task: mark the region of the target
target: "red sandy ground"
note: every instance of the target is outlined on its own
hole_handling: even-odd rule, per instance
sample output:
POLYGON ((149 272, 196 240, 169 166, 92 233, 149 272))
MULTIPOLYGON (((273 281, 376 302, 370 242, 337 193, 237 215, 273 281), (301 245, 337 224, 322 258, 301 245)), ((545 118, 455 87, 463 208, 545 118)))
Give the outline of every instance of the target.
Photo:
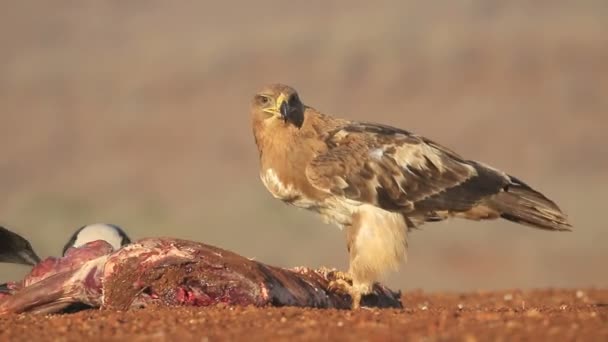
POLYGON ((0 318, 0 341, 130 340, 135 341, 184 340, 203 341, 228 340, 356 340, 360 341, 413 340, 439 341, 448 340, 470 341, 485 340, 558 340, 595 341, 608 340, 608 289, 548 290, 485 292, 454 294, 408 292, 403 295, 404 309, 396 310, 363 309, 357 312, 346 311, 288 308, 219 307, 201 308, 152 308, 122 312, 90 310, 74 314, 56 315, 38 315, 24 314, 0 318))

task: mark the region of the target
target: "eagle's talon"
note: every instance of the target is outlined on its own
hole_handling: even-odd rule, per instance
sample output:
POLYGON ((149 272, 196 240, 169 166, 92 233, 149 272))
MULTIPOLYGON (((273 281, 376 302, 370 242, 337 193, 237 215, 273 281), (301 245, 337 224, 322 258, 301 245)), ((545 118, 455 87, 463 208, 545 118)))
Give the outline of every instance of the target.
MULTIPOLYGON (((351 299, 352 302, 351 307, 352 311, 360 308, 361 296, 361 292, 356 289, 348 280, 339 278, 331 281, 328 285, 328 290, 335 293, 343 295, 348 295, 351 299)), ((342 277, 343 276, 350 278, 347 274, 342 273, 342 277)))
POLYGON ((319 272, 326 274, 328 279, 339 280, 345 281, 349 286, 351 286, 353 281, 352 280, 350 273, 346 272, 340 271, 334 268, 320 267, 319 272))
POLYGON ((352 285, 352 278, 350 274, 346 272, 340 271, 334 271, 333 274, 336 280, 342 280, 346 282, 350 285, 352 285))
POLYGON ((347 282, 346 280, 342 279, 337 279, 330 281, 328 285, 328 290, 331 292, 350 296, 352 285, 347 282))

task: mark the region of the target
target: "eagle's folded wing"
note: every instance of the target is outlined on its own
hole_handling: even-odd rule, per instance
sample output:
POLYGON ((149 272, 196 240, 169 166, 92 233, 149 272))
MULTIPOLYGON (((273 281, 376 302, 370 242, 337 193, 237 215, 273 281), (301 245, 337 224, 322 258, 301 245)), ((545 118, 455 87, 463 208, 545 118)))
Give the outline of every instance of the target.
POLYGON ((392 211, 410 212, 459 211, 467 211, 484 197, 499 192, 508 182, 508 178, 500 172, 463 159, 454 152, 431 141, 402 130, 382 125, 363 123, 350 123, 329 133, 325 140, 329 150, 318 156, 307 166, 306 173, 309 180, 316 188, 357 202, 370 204, 392 211))

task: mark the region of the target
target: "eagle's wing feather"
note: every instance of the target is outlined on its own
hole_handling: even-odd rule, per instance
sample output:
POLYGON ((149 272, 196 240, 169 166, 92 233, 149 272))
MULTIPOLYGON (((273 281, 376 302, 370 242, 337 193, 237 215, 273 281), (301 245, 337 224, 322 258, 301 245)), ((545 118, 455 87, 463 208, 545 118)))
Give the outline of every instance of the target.
POLYGON ((430 220, 435 211, 467 211, 484 197, 499 192, 508 181, 506 176, 497 171, 463 159, 456 153, 427 139, 393 127, 368 123, 349 123, 328 133, 324 138, 329 150, 314 159, 306 168, 306 174, 312 185, 319 189, 357 202, 370 204, 393 211, 424 213, 430 220))

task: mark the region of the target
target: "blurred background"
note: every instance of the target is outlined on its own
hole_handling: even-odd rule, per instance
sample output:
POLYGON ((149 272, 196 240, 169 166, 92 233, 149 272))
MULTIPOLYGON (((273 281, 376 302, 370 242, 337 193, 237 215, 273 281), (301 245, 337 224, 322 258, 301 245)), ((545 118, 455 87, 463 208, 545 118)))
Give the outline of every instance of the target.
MULTIPOLYGON (((323 223, 316 215, 289 207, 270 197, 258 177, 258 157, 252 135, 248 110, 250 97, 266 82, 284 82, 298 89, 303 101, 325 112, 346 118, 382 122, 423 134, 473 159, 478 159, 518 176, 557 201, 572 219, 574 233, 549 233, 499 221, 480 223, 457 220, 429 225, 411 234, 409 262, 400 273, 388 278, 389 284, 401 289, 462 290, 545 287, 608 286, 608 230, 603 220, 608 182, 608 147, 605 141, 608 119, 608 7, 605 1, 304 1, 293 7, 286 1, 227 2, 149 1, 38 1, 2 2, 0 27, 0 223, 29 238, 40 256, 58 255, 73 231, 85 223, 104 222, 119 224, 135 238, 165 235, 207 242, 271 264, 347 267, 344 232, 323 223)), ((1 264, 0 281, 21 277, 28 268, 1 264)))

